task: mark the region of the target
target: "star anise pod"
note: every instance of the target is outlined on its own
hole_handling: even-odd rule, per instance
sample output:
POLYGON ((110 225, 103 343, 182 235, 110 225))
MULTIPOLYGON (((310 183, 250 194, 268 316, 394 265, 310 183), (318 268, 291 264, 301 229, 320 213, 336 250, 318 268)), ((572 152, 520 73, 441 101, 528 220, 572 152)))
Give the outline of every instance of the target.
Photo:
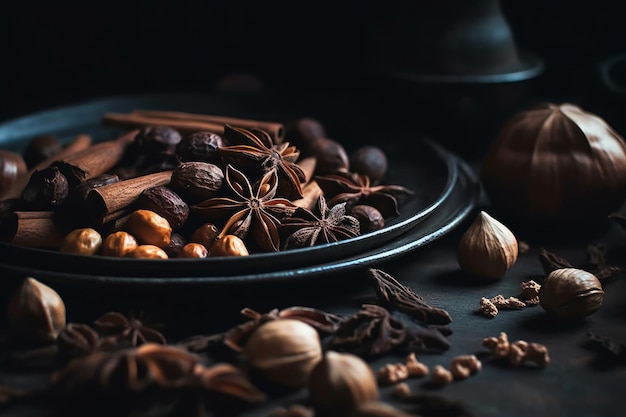
POLYGON ((279 145, 274 145, 270 135, 263 130, 255 128, 249 130, 244 128, 225 125, 224 130, 224 137, 231 145, 218 148, 220 155, 225 163, 230 164, 250 175, 255 175, 259 176, 270 171, 276 171, 278 178, 277 195, 292 200, 303 198, 301 183, 305 181, 305 175, 301 168, 295 163, 300 155, 300 150, 286 142, 279 145))
POLYGON ((196 377, 193 371, 200 362, 200 357, 180 348, 172 346, 148 343, 139 347, 107 351, 97 351, 86 356, 75 359, 53 374, 52 379, 53 384, 67 391, 79 390, 92 388, 108 391, 140 391, 152 386, 157 386, 163 388, 172 388, 195 384, 196 377))
POLYGON ((325 198, 322 194, 318 199, 317 207, 319 215, 308 209, 304 208, 299 208, 297 212, 292 216, 284 219, 281 227, 281 231, 288 236, 284 245, 284 250, 295 248, 308 247, 342 240, 358 236, 360 233, 360 225, 358 220, 353 216, 346 214, 346 203, 337 204, 329 208, 325 198))
POLYGON ((251 403, 260 403, 266 401, 266 395, 252 384, 251 382, 241 369, 233 365, 225 363, 219 363, 208 367, 197 365, 193 371, 201 387, 206 390, 213 392, 230 396, 251 403))
POLYGON ((102 334, 113 338, 113 342, 117 344, 128 344, 131 346, 136 346, 148 343, 166 344, 166 340, 162 333, 155 329, 146 325, 142 320, 131 317, 130 319, 118 312, 110 312, 104 314, 95 321, 94 325, 102 334))
POLYGON ((217 197, 206 200, 190 207, 197 213, 210 219, 230 217, 223 226, 220 236, 227 234, 233 234, 243 239, 251 232, 255 241, 263 251, 278 251, 280 247, 280 239, 278 228, 283 217, 292 214, 297 207, 290 200, 275 197, 278 184, 276 170, 269 171, 256 183, 252 185, 246 175, 229 164, 225 171, 225 182, 233 194, 233 197, 217 197))
POLYGON ((348 208, 358 204, 373 206, 380 211, 384 218, 387 218, 399 215, 398 206, 400 199, 413 195, 413 191, 403 186, 397 185, 372 185, 370 179, 367 175, 348 172, 336 172, 338 173, 321 176, 316 176, 315 179, 325 195, 329 198, 328 203, 331 207, 340 203, 347 203, 348 208))

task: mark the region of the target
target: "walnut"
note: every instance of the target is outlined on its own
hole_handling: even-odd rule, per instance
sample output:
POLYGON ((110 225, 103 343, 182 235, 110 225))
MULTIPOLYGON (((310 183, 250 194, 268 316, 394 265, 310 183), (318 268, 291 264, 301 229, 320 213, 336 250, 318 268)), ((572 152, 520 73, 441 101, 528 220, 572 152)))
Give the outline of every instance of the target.
POLYGON ((520 366, 527 362, 532 362, 541 367, 547 366, 550 362, 550 357, 547 347, 538 343, 532 343, 522 340, 518 340, 509 344, 508 336, 502 331, 498 337, 489 337, 483 339, 483 346, 491 350, 494 357, 501 359, 507 359, 509 363, 515 366, 520 366))
POLYGON ((493 318, 493 317, 497 316, 499 310, 491 300, 485 297, 482 297, 480 301, 480 310, 484 315, 489 316, 493 318))
POLYGON ((433 367, 432 377, 431 378, 431 382, 436 385, 441 386, 446 385, 450 383, 454 380, 454 376, 451 372, 441 365, 438 364, 433 367))
POLYGON ((508 357, 509 353, 509 349, 510 345, 507 334, 502 332, 496 337, 490 337, 483 339, 483 346, 484 346, 491 350, 495 357, 499 358, 503 358, 508 357))
POLYGON ((409 372, 405 364, 399 363, 395 363, 393 364, 389 363, 380 368, 378 372, 378 377, 380 382, 388 384, 397 382, 403 380, 407 379, 409 376, 409 372))
POLYGON ((409 376, 416 377, 422 377, 428 375, 429 369, 426 365, 418 361, 414 352, 410 352, 406 358, 405 365, 408 371, 409 376))
POLYGON ((513 309, 517 309, 525 307, 526 305, 524 302, 515 297, 510 297, 506 298, 500 294, 490 299, 490 301, 499 309, 506 308, 513 309))
POLYGON ((453 358, 450 366, 450 370, 455 379, 465 379, 481 370, 482 368, 482 364, 480 360, 474 355, 470 354, 471 355, 460 355, 453 358))
POLYGON ((411 389, 409 385, 405 382, 402 382, 395 385, 393 390, 392 395, 400 399, 409 397, 411 393, 411 389))
POLYGON ((550 358, 549 353, 547 347, 541 344, 537 343, 530 343, 526 352, 526 361, 533 362, 540 367, 546 367, 550 362, 550 358))
POLYGON ((522 282, 521 287, 521 297, 525 299, 527 305, 539 305, 539 292, 542 286, 533 280, 529 280, 531 281, 522 282))

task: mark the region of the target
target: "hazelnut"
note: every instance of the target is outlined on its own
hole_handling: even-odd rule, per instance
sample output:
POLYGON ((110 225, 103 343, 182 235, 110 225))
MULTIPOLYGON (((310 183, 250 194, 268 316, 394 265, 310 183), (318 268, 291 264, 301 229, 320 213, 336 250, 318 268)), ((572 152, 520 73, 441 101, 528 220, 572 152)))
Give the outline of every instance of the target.
POLYGON ((508 228, 485 212, 481 211, 475 220, 462 236, 457 249, 457 259, 462 270, 477 277, 493 280, 500 280, 518 259, 518 245, 516 237, 508 228))
POLYGON ((178 253, 177 257, 182 258, 206 258, 208 255, 208 250, 203 244, 191 242, 186 244, 182 248, 178 253))
POLYGON ((105 256, 110 256, 123 257, 137 248, 138 244, 134 236, 127 232, 123 231, 117 231, 106 236, 103 242, 101 250, 101 254, 105 256))
POLYGON ((92 228, 79 228, 73 230, 66 235, 62 242, 59 250, 65 253, 69 253, 85 255, 93 255, 99 250, 102 244, 102 238, 99 232, 92 228))
POLYGON ((209 256, 248 256, 249 253, 242 239, 235 235, 225 235, 220 237, 210 246, 209 251, 209 256))
POLYGON ((134 250, 130 252, 126 255, 127 257, 138 258, 166 259, 168 259, 168 256, 166 252, 158 246, 146 244, 147 245, 140 245, 134 250))
POLYGON ((139 209, 131 213, 125 223, 125 228, 136 238, 139 243, 149 245, 154 245, 162 248, 167 247, 170 242, 172 230, 170 224, 165 218, 151 210, 139 209))
POLYGON ((244 347, 244 353, 247 360, 255 369, 260 370, 269 381, 290 387, 299 387, 305 385, 313 368, 321 359, 322 351, 319 334, 312 326, 302 321, 293 319, 276 319, 265 323, 256 329, 250 337, 244 347))
POLYGON ((308 381, 309 396, 317 414, 327 416, 345 416, 362 404, 371 401, 377 401, 379 397, 378 384, 374 373, 368 364, 358 356, 348 353, 341 353, 333 351, 327 351, 322 360, 313 368, 308 381))
POLYGON ((27 340, 38 342, 50 342, 55 341, 60 331, 66 326, 66 312, 65 305, 59 294, 48 286, 31 277, 24 279, 9 299, 7 317, 7 322, 10 330, 17 335, 27 340))
POLYGON ((563 268, 552 271, 543 281, 539 291, 539 296, 540 304, 546 311, 562 318, 573 319, 580 319, 591 315, 597 311, 602 304, 604 292, 600 281, 594 274, 577 268, 563 268))

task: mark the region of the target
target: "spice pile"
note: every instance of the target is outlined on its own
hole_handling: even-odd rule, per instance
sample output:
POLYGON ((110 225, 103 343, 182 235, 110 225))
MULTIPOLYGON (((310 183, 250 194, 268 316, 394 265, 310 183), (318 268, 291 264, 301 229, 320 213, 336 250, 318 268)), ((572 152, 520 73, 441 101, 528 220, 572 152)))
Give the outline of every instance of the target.
POLYGON ((243 256, 253 253, 282 251, 340 241, 383 228, 386 221, 399 215, 399 206, 414 193, 404 186, 383 183, 387 168, 387 156, 378 146, 365 145, 349 153, 339 142, 328 138, 321 122, 308 118, 295 120, 287 127, 279 123, 161 111, 137 111, 129 114, 106 113, 103 118, 104 124, 131 129, 116 139, 92 144, 90 136, 80 135, 64 148, 50 135, 29 141, 23 156, 6 151, 2 154, 4 171, 0 192, 2 215, 0 236, 14 244, 80 254, 165 259, 174 257, 199 258, 210 256, 243 256))

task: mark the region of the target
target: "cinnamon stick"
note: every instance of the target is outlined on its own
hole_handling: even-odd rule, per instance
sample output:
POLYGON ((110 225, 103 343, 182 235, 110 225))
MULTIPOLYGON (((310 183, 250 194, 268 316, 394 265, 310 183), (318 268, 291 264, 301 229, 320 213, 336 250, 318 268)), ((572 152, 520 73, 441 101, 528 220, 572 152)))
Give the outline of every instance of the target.
POLYGON ((296 206, 313 210, 317 203, 319 196, 323 194, 322 190, 314 179, 312 179, 302 187, 303 193, 303 198, 293 201, 296 206))
POLYGON ((222 136, 224 132, 224 125, 219 123, 204 122, 198 121, 180 120, 168 118, 151 117, 133 114, 126 114, 120 113, 108 112, 104 114, 102 121, 104 124, 114 126, 130 128, 141 128, 149 126, 167 126, 177 130, 184 134, 200 131, 208 131, 222 136))
POLYGON ((153 118, 202 122, 215 123, 222 125, 227 124, 248 129, 253 128, 258 128, 267 132, 272 138, 275 144, 281 144, 285 136, 285 128, 284 124, 278 122, 257 120, 231 117, 217 115, 201 114, 171 111, 151 110, 135 110, 130 114, 153 118))
POLYGON ((19 178, 0 198, 4 200, 16 198, 20 198, 24 189, 28 183, 32 174, 36 171, 44 169, 50 166, 54 162, 60 160, 77 153, 87 148, 91 145, 92 141, 91 137, 86 134, 79 134, 69 143, 57 153, 32 167, 27 173, 19 178))
POLYGON ((139 130, 133 130, 116 139, 97 143, 79 152, 57 161, 53 165, 58 166, 60 170, 66 177, 70 186, 76 185, 83 181, 97 176, 106 173, 118 163, 124 155, 126 147, 129 143, 133 141, 139 130))
POLYGON ((0 219, 0 240, 8 242, 20 246, 44 249, 58 249, 63 241, 65 234, 59 227, 55 217, 55 212, 51 211, 15 211, 11 213, 5 213, 0 219))
POLYGON ((128 207, 135 202, 143 191, 149 188, 168 184, 171 178, 172 170, 168 170, 132 178, 120 181, 91 190, 88 194, 86 201, 87 207, 95 222, 108 222, 115 218, 114 213, 119 212, 122 217, 124 213, 122 210, 128 207))
POLYGON ((305 179, 304 184, 308 183, 312 178, 315 171, 316 163, 316 158, 313 156, 303 158, 296 163, 301 168, 305 175, 305 179))

